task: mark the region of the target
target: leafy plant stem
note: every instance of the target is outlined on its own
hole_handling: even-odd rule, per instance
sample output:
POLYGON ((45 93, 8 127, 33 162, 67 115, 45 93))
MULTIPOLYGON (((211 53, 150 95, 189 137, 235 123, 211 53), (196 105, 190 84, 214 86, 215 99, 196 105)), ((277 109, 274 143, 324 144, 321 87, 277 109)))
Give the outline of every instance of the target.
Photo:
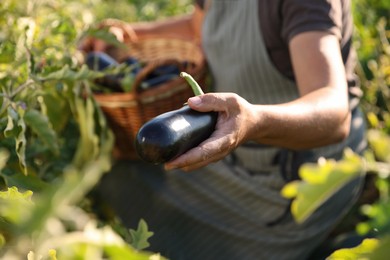
POLYGON ((12 92, 10 96, 8 97, 11 98, 13 97, 22 91, 26 88, 34 84, 34 81, 32 79, 28 79, 26 82, 19 86, 13 91, 12 92))

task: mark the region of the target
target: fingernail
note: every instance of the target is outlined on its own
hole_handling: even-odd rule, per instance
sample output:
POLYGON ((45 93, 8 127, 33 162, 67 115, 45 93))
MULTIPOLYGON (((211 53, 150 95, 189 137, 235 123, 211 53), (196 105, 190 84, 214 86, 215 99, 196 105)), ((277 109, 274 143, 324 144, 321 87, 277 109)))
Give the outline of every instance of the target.
POLYGON ((188 101, 192 103, 190 104, 197 105, 201 104, 202 101, 200 97, 194 96, 196 97, 191 97, 188 101))

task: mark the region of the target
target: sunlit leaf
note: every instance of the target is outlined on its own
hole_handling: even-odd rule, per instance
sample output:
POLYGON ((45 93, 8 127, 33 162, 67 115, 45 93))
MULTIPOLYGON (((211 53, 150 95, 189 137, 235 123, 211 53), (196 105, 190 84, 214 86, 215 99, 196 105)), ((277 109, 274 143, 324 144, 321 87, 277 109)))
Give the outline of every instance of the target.
POLYGON ((328 162, 320 167, 316 164, 307 164, 302 166, 299 172, 299 175, 302 180, 308 183, 313 184, 320 184, 325 182, 329 175, 329 171, 331 167, 332 167, 334 162, 330 161, 326 161, 328 162))
POLYGON ((300 173, 304 173, 303 179, 292 184, 287 184, 286 188, 282 190, 282 195, 286 195, 287 198, 292 198, 294 194, 296 195, 292 203, 291 208, 292 213, 296 221, 300 223, 303 222, 319 207, 332 195, 340 189, 344 185, 357 176, 363 173, 363 160, 357 155, 353 154, 350 150, 346 150, 345 155, 343 160, 336 162, 333 160, 324 161, 318 165, 308 164, 301 166, 300 173), (319 177, 315 176, 310 175, 319 175, 319 177))
POLYGON ((52 128, 50 123, 49 122, 47 117, 38 111, 33 109, 28 109, 24 115, 24 120, 27 125, 34 131, 43 142, 50 150, 53 153, 57 155, 59 152, 59 147, 56 133, 52 128))
POLYGON ((42 96, 43 98, 43 102, 46 108, 46 114, 53 128, 56 132, 61 132, 61 130, 63 130, 67 123, 71 115, 71 112, 68 103, 64 97, 48 92, 47 92, 42 96))
POLYGON ((33 205, 31 198, 33 194, 32 191, 19 192, 18 188, 14 187, 10 187, 5 191, 0 191, 0 218, 4 218, 13 223, 20 223, 24 218, 28 216, 29 211, 33 205))
POLYGON ((161 260, 165 259, 158 254, 154 254, 152 255, 149 253, 136 251, 129 246, 128 246, 106 245, 108 246, 104 246, 104 251, 109 255, 111 260, 121 260, 125 259, 140 260, 161 260))
POLYGON ((152 235, 153 237, 153 232, 150 232, 146 223, 142 218, 139 222, 137 230, 130 230, 131 238, 132 240, 131 245, 138 250, 141 250, 146 248, 150 246, 148 240, 152 235))
MULTIPOLYGON (((361 235, 365 235, 369 233, 369 232, 374 233, 379 236, 388 234, 390 231, 390 221, 389 223, 390 215, 390 205, 386 199, 381 199, 376 202, 372 204, 367 204, 362 206, 361 209, 362 214, 367 217, 366 221, 358 223, 357 230, 361 235)), ((387 197, 388 191, 385 196, 387 197)))
POLYGON ((372 112, 368 113, 367 114, 367 118, 370 125, 374 128, 378 127, 379 125, 379 120, 377 116, 372 112))
POLYGON ((2 249, 6 242, 5 238, 0 232, 0 251, 2 249))
POLYGON ((337 250, 330 255, 327 259, 332 260, 341 260, 341 259, 345 260, 368 259, 366 260, 371 259, 370 256, 371 252, 378 248, 379 244, 380 243, 378 239, 364 239, 362 243, 359 245, 355 247, 346 249, 341 249, 337 250))
POLYGON ((117 38, 110 32, 109 32, 106 27, 105 29, 90 29, 85 33, 87 37, 88 36, 89 36, 100 39, 110 44, 119 48, 125 48, 126 46, 121 42, 119 42, 117 38))
POLYGON ((282 188, 281 192, 282 196, 286 198, 291 199, 296 197, 298 193, 299 187, 300 182, 298 181, 295 181, 288 183, 282 188))
POLYGON ((359 234, 363 235, 367 234, 372 230, 371 226, 367 223, 358 223, 356 227, 356 232, 359 234))
POLYGON ((41 77, 40 80, 62 80, 75 81, 91 79, 97 78, 101 77, 105 75, 105 73, 97 71, 89 70, 87 66, 86 65, 82 65, 79 70, 73 69, 67 64, 66 64, 59 70, 52 72, 47 75, 41 77))
POLYGON ((370 256, 370 260, 379 260, 386 259, 389 257, 390 253, 390 238, 388 234, 383 237, 381 237, 379 241, 379 245, 376 247, 374 249, 371 255, 370 256))
POLYGON ((374 151, 375 155, 381 160, 390 163, 390 136, 383 132, 378 130, 376 130, 370 129, 367 134, 368 140, 370 145, 374 151))
POLYGON ((8 151, 4 149, 0 148, 0 173, 1 171, 4 167, 5 167, 8 160, 10 154, 9 151, 8 151))
POLYGON ((50 260, 57 260, 57 254, 56 250, 52 249, 50 249, 48 253, 49 257, 50 260))
POLYGON ((39 177, 30 175, 26 175, 22 173, 18 172, 20 173, 15 173, 10 175, 8 174, 0 174, 0 175, 4 180, 8 187, 16 186, 22 189, 36 191, 40 191, 47 187, 49 185, 48 184, 41 180, 39 177))
POLYGON ((24 109, 20 108, 21 109, 18 109, 19 118, 17 124, 20 130, 18 134, 15 139, 16 143, 15 145, 16 147, 16 153, 19 159, 19 163, 25 175, 26 174, 27 175, 26 157, 25 153, 27 140, 25 135, 26 129, 26 125, 24 119, 24 109))
POLYGON ((80 131, 81 139, 76 153, 74 159, 75 165, 82 165, 83 163, 91 158, 94 158, 99 151, 99 136, 95 133, 96 127, 95 117, 96 107, 91 99, 84 100, 77 100, 75 104, 78 114, 77 119, 80 126, 80 131))
POLYGON ((10 106, 9 106, 7 110, 8 113, 7 118, 7 125, 4 131, 4 136, 7 137, 15 137, 18 135, 19 131, 19 130, 16 126, 15 128, 15 123, 18 119, 19 117, 16 111, 10 106))
POLYGON ((5 191, 0 191, 0 198, 4 199, 17 200, 21 200, 31 202, 31 198, 33 193, 31 191, 19 192, 18 188, 16 187, 10 187, 5 191))

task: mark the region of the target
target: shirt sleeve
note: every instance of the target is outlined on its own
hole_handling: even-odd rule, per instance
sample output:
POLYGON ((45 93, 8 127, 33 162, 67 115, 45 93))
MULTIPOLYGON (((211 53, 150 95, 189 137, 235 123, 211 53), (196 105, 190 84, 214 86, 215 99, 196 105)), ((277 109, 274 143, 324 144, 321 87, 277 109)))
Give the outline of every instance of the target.
POLYGON ((337 36, 340 40, 342 36, 342 21, 343 17, 342 4, 343 1, 337 0, 284 0, 281 7, 282 27, 281 33, 284 40, 288 42, 295 36, 300 33, 310 31, 326 31, 337 36))

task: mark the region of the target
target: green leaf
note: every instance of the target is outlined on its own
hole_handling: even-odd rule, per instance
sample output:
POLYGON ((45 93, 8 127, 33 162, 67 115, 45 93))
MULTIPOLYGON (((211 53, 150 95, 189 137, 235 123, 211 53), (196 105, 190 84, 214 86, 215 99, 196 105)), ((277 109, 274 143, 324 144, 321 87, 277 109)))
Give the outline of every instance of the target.
POLYGON ((368 121, 372 128, 378 128, 379 124, 380 124, 379 121, 378 117, 372 112, 368 112, 366 116, 368 121))
POLYGON ((5 174, 0 174, 3 178, 5 182, 8 187, 12 187, 15 186, 22 189, 36 191, 40 191, 47 187, 49 185, 48 184, 41 180, 39 177, 30 175, 26 175, 19 172, 11 175, 5 174))
POLYGON ((17 126, 18 126, 20 130, 18 134, 15 139, 16 143, 15 147, 16 153, 19 159, 19 164, 25 175, 27 175, 27 171, 25 154, 27 141, 25 134, 26 130, 26 125, 24 119, 24 109, 20 108, 19 107, 18 112, 19 118, 17 122, 17 126))
POLYGON ((138 250, 142 250, 150 246, 148 239, 155 233, 148 231, 148 227, 146 222, 142 219, 139 222, 137 230, 130 230, 132 241, 131 245, 136 249, 138 250))
POLYGON ((68 64, 65 64, 63 68, 62 66, 62 69, 55 71, 44 77, 43 80, 61 80, 74 79, 74 73, 70 68, 68 64))
MULTIPOLYGON (((372 259, 368 256, 378 247, 379 243, 379 239, 364 239, 362 243, 361 244, 357 246, 352 248, 342 249, 337 250, 330 255, 327 259, 330 260, 337 260, 341 259, 345 260, 366 259, 372 259)), ((380 258, 383 259, 387 259, 385 258, 380 258)))
POLYGON ((121 83, 123 90, 123 91, 127 93, 131 91, 133 86, 134 81, 134 77, 129 74, 125 74, 127 75, 122 79, 121 83))
POLYGON ((358 155, 354 154, 349 150, 345 151, 344 159, 338 162, 331 160, 324 160, 319 164, 306 164, 302 166, 299 173, 302 181, 298 181, 292 184, 288 184, 282 189, 281 194, 287 198, 295 197, 292 203, 291 211, 295 219, 298 223, 302 223, 321 205, 332 195, 344 185, 355 177, 363 173, 363 161, 358 155))
POLYGON ((5 191, 0 191, 0 198, 2 199, 17 200, 21 200, 31 202, 31 198, 33 193, 31 191, 19 192, 18 188, 16 187, 10 187, 5 191))
POLYGON ((101 77, 105 75, 105 73, 97 71, 89 70, 87 66, 83 65, 77 70, 72 69, 68 64, 66 64, 59 70, 57 70, 46 75, 40 78, 40 80, 48 81, 49 80, 60 80, 77 81, 91 79, 97 78, 101 77))
POLYGON ((10 187, 5 191, 0 191, 0 217, 4 218, 13 223, 19 223, 24 220, 33 205, 31 198, 33 194, 32 191, 19 192, 18 187, 10 187))
POLYGON ((37 135, 47 146, 50 150, 52 152, 56 155, 60 154, 59 153, 59 147, 56 133, 52 128, 50 123, 47 117, 38 111, 34 109, 31 109, 26 111, 24 115, 24 120, 27 125, 31 128, 33 132, 37 134, 37 135))
POLYGON ((95 131, 96 127, 95 116, 96 108, 93 101, 89 98, 84 101, 79 99, 75 103, 76 109, 78 113, 77 118, 79 124, 81 137, 76 154, 74 158, 74 163, 77 165, 83 165, 87 161, 96 156, 99 151, 99 137, 95 131))
POLYGON ((103 247, 105 248, 104 249, 107 254, 110 258, 112 260, 121 260, 125 259, 140 260, 152 260, 150 259, 157 260, 161 260, 166 259, 157 254, 151 255, 150 253, 144 252, 135 251, 135 250, 128 246, 108 245, 103 247))
POLYGON ((294 181, 289 183, 288 183, 282 188, 281 193, 283 197, 290 199, 295 198, 298 194, 299 186, 300 182, 298 181, 294 181))
POLYGON ((0 233, 0 251, 6 243, 6 240, 4 236, 0 233))
POLYGON ((118 40, 112 33, 107 30, 107 28, 101 29, 92 29, 92 28, 87 31, 86 31, 85 35, 100 39, 109 44, 119 48, 125 48, 126 46, 125 44, 119 41, 118 40))
POLYGON ((390 138, 387 134, 383 132, 378 130, 370 129, 367 133, 367 137, 370 145, 378 159, 390 163, 390 138))
POLYGON ((71 115, 71 112, 67 102, 65 98, 59 95, 58 95, 51 93, 47 92, 43 94, 43 102, 46 108, 45 111, 48 118, 53 128, 56 132, 61 132, 61 131, 66 125, 71 115))
MULTIPOLYGON (((388 202, 388 188, 386 188, 386 193, 379 198, 375 203, 371 204, 366 204, 360 207, 362 214, 367 217, 367 220, 358 224, 356 228, 357 232, 362 235, 366 235, 367 233, 372 232, 379 236, 388 234, 390 230, 390 221, 389 223, 390 215, 390 205, 388 202)), ((378 179, 382 182, 387 184, 388 180, 384 180, 378 179)))
POLYGON ((9 151, 6 150, 2 148, 0 148, 0 172, 6 165, 10 154, 9 151))
POLYGON ((371 255, 370 256, 370 260, 379 260, 386 259, 389 257, 390 253, 390 237, 388 234, 385 236, 380 238, 379 241, 380 242, 378 246, 374 248, 374 249, 371 255))
POLYGON ((15 128, 15 123, 18 119, 19 117, 16 111, 10 106, 9 106, 7 110, 8 113, 7 118, 7 125, 4 131, 4 136, 7 137, 15 137, 18 135, 19 131, 19 130, 16 126, 15 128))

